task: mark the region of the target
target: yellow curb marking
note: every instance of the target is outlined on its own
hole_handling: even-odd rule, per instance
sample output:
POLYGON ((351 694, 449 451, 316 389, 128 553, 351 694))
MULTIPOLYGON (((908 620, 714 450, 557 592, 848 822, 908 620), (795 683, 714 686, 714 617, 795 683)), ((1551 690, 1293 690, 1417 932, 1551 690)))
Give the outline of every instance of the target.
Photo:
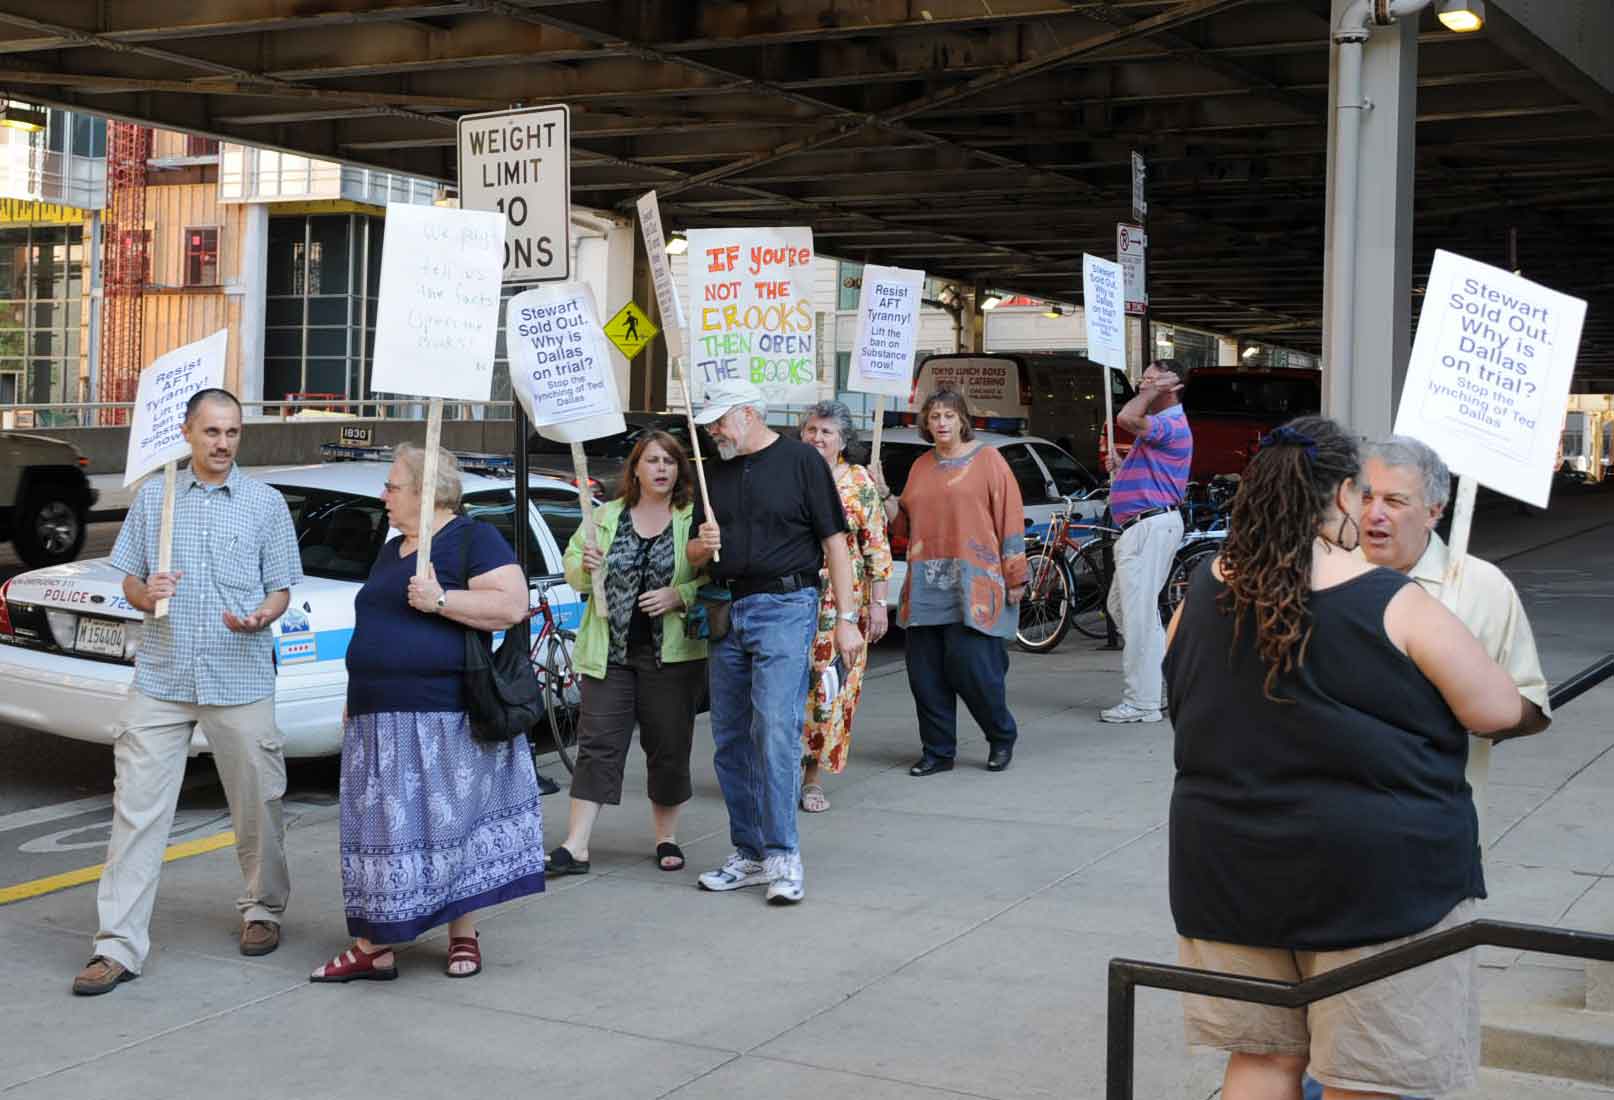
MULTIPOLYGON (((102 864, 29 881, 0 889, 0 906, 80 885, 97 881, 106 866, 102 864)), ((166 863, 218 850, 235 845, 235 835, 232 830, 221 833, 172 845, 166 849, 163 859, 166 863)))

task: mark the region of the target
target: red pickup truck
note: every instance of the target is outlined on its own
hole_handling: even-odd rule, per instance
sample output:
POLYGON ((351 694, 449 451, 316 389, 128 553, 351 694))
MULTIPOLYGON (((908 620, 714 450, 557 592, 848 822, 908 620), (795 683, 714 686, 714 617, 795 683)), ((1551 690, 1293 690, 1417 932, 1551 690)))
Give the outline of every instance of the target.
MULTIPOLYGON (((1183 402, 1194 437, 1194 455, 1190 477, 1204 483, 1216 474, 1239 474, 1255 452, 1259 437, 1297 416, 1316 414, 1320 408, 1321 372, 1309 370, 1265 369, 1248 370, 1228 367, 1194 369, 1183 392, 1183 402)), ((1118 450, 1124 455, 1133 443, 1131 434, 1117 426, 1118 450)))

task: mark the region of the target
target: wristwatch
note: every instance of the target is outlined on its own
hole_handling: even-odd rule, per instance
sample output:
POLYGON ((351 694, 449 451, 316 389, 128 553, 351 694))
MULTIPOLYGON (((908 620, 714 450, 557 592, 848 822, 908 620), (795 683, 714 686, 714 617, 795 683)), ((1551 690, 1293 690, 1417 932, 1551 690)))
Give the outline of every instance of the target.
POLYGON ((440 593, 435 602, 435 608, 437 613, 443 612, 446 607, 447 599, 447 595, 446 590, 440 593))
POLYGON ((859 617, 858 613, 851 611, 837 612, 837 619, 840 621, 850 623, 854 625, 858 623, 859 617))

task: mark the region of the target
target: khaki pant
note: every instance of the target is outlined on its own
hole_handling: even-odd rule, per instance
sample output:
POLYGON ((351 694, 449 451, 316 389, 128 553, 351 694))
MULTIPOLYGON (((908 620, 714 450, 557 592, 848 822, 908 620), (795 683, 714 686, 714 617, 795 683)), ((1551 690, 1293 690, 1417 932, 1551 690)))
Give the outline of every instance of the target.
POLYGON ((214 706, 158 700, 131 689, 114 746, 116 773, 114 815, 107 860, 98 887, 99 929, 93 951, 139 973, 149 949, 149 928, 168 839, 176 810, 194 726, 200 727, 213 754, 231 812, 245 891, 236 904, 244 921, 261 920, 279 923, 289 897, 289 874, 285 857, 282 804, 287 779, 280 737, 274 722, 274 696, 236 706, 214 706))
POLYGON ((1126 529, 1115 544, 1115 578, 1108 595, 1107 609, 1125 643, 1122 658, 1124 683, 1120 702, 1145 710, 1161 710, 1164 703, 1162 665, 1165 654, 1165 633, 1159 610, 1159 596, 1170 574, 1176 551, 1180 547, 1184 528, 1181 513, 1172 511, 1137 522, 1126 529))

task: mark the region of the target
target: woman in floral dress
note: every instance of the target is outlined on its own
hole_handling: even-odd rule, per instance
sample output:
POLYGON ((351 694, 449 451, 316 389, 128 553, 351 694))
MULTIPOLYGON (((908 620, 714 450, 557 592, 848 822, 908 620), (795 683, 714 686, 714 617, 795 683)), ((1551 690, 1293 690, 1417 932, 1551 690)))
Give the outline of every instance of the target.
MULTIPOLYGON (((865 467, 849 463, 844 456, 845 447, 856 439, 849 409, 839 401, 823 401, 809 408, 801 428, 801 440, 818 449, 833 470, 848 523, 848 542, 853 570, 853 590, 860 612, 859 629, 870 646, 878 642, 889 628, 886 600, 892 562, 880 493, 865 467)), ((822 672, 835 659, 834 633, 836 610, 833 587, 823 582, 819 621, 812 656, 815 677, 807 702, 804 731, 804 770, 801 807, 806 812, 822 812, 830 807, 819 777, 822 770, 839 773, 845 765, 868 654, 866 645, 853 666, 845 669, 836 695, 831 699, 822 672)))

